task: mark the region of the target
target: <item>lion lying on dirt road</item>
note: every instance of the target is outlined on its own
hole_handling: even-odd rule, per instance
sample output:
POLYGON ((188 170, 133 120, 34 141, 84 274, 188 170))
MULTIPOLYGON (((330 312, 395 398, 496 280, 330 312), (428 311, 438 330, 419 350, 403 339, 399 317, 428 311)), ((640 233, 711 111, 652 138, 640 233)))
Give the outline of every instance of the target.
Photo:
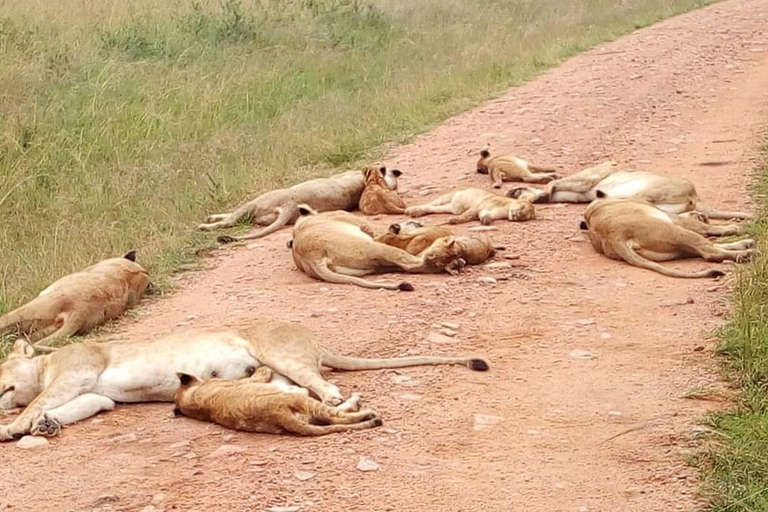
POLYGON ((135 261, 136 251, 132 251, 121 257, 105 259, 81 271, 64 276, 49 286, 31 301, 0 317, 0 335, 14 329, 41 349, 43 344, 86 333, 107 320, 115 319, 137 304, 149 283, 148 273, 135 261))
MULTIPOLYGON (((307 204, 317 211, 350 210, 357 208, 365 186, 365 171, 350 171, 327 178, 313 179, 288 188, 269 191, 229 213, 210 215, 197 229, 208 231, 235 226, 242 219, 248 219, 252 224, 266 227, 242 236, 220 236, 217 241, 224 243, 260 238, 274 232, 287 225, 294 223, 299 218, 298 204, 307 204)), ((392 190, 397 190, 397 179, 402 173, 398 170, 385 170, 383 183, 392 190)))
POLYGON ((489 237, 477 234, 466 236, 453 236, 452 232, 446 228, 439 226, 424 226, 416 221, 409 221, 402 224, 393 224, 389 226, 388 232, 376 237, 377 241, 400 248, 414 255, 420 254, 438 240, 448 237, 453 237, 454 242, 449 247, 457 259, 446 267, 446 271, 455 275, 464 265, 480 265, 495 255, 496 251, 505 249, 494 246, 489 237))
POLYGON ((452 214, 458 216, 447 219, 449 224, 456 224, 478 220, 484 225, 490 225, 494 220, 525 221, 535 219, 534 207, 529 200, 520 200, 498 195, 480 188, 465 188, 445 194, 426 204, 406 208, 405 213, 413 218, 431 214, 452 214))
POLYGON ((477 163, 476 172, 482 174, 489 174, 493 188, 501 188, 503 182, 547 183, 557 178, 557 169, 550 167, 538 166, 530 163, 520 158, 510 155, 491 156, 490 151, 490 144, 487 144, 480 152, 480 158, 477 163))
POLYGON ((448 248, 453 240, 447 239, 435 244, 418 256, 412 255, 403 250, 375 241, 373 231, 365 220, 348 212, 340 211, 318 213, 303 204, 300 209, 302 215, 295 225, 291 247, 294 261, 298 269, 313 277, 330 283, 351 284, 367 288, 412 291, 412 285, 406 282, 394 283, 373 282, 360 277, 372 274, 399 271, 414 273, 430 273, 441 272, 456 259, 448 248))
POLYGON ((714 277, 724 275, 722 271, 713 269, 696 272, 686 272, 661 266, 658 262, 699 256, 708 262, 720 262, 730 260, 739 262, 749 260, 755 253, 753 240, 747 239, 731 243, 712 243, 703 235, 713 235, 724 232, 703 222, 694 215, 676 215, 665 212, 649 203, 622 199, 598 199, 587 207, 580 228, 588 231, 588 236, 592 245, 597 252, 613 259, 623 260, 632 265, 652 270, 670 277, 691 278, 714 277))
POLYGON ((317 436, 346 431, 367 429, 382 425, 382 420, 371 410, 359 410, 359 395, 352 396, 349 400, 337 406, 329 406, 305 394, 286 392, 280 386, 270 383, 274 373, 269 367, 263 366, 258 368, 252 377, 235 381, 215 378, 204 382, 191 375, 179 373, 180 385, 174 396, 175 407, 174 414, 216 423, 231 429, 250 432, 280 434, 285 432, 307 436, 317 436))
POLYGON ((517 187, 509 190, 506 196, 519 199, 526 199, 536 203, 588 203, 598 198, 634 199, 650 203, 662 210, 672 214, 679 214, 692 211, 704 213, 713 219, 749 219, 753 216, 744 212, 719 211, 702 203, 692 182, 684 178, 665 177, 644 171, 628 171, 619 169, 617 162, 607 161, 583 170, 573 175, 550 182, 543 190, 530 187, 517 187))
MULTIPOLYGON (((393 214, 402 214, 405 210, 405 203, 396 190, 392 189, 386 181, 387 173, 386 167, 369 167, 364 170, 365 182, 365 187, 362 193, 359 203, 359 208, 362 213, 366 215, 393 214)), ((394 176, 399 176, 401 172, 393 169, 392 173, 398 173, 394 176)))
POLYGON ((288 392, 304 392, 296 387, 305 388, 330 406, 343 403, 342 391, 322 378, 319 369, 324 366, 340 370, 356 370, 396 368, 420 365, 459 364, 476 371, 488 370, 486 361, 472 358, 421 356, 373 359, 344 356, 315 342, 312 331, 298 324, 274 321, 261 321, 244 328, 230 330, 185 332, 146 342, 83 343, 68 345, 50 354, 35 357, 33 347, 23 340, 17 340, 11 355, 0 367, 0 410, 27 407, 11 424, 0 426, 0 442, 14 439, 30 433, 34 435, 58 435, 61 426, 79 421, 114 407, 116 402, 172 401, 179 384, 178 372, 204 379, 219 378, 234 380, 253 375, 258 367, 265 364, 278 373, 271 382, 288 392))

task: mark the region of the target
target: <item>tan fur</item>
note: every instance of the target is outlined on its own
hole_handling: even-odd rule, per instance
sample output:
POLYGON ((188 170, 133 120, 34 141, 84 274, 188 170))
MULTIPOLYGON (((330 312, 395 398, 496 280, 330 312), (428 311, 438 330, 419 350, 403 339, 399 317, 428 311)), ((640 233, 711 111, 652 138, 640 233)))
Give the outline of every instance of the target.
POLYGON ((179 374, 181 384, 174 397, 176 406, 174 413, 205 421, 213 422, 234 430, 278 434, 285 432, 307 436, 316 436, 345 431, 366 429, 381 426, 382 422, 372 410, 350 411, 340 407, 328 406, 313 398, 295 393, 286 392, 271 383, 272 369, 261 366, 251 378, 236 381, 219 379, 213 379, 203 382, 193 376, 179 374))
POLYGON ((393 214, 402 214, 405 210, 405 204, 403 200, 396 191, 389 188, 385 180, 386 174, 386 168, 372 166, 364 169, 364 174, 366 182, 365 188, 360 199, 359 204, 360 211, 366 215, 393 214))
MULTIPOLYGON (((365 177, 361 171, 350 171, 327 178, 315 179, 295 185, 289 188, 269 191, 229 213, 210 215, 204 223, 199 225, 198 229, 207 231, 231 227, 243 219, 248 219, 252 224, 266 227, 242 236, 223 236, 218 239, 222 243, 259 238, 267 235, 295 222, 299 218, 298 204, 309 204, 315 211, 352 210, 357 208, 365 186, 365 177)), ((385 171, 386 177, 383 183, 393 190, 397 190, 397 177, 402 173, 398 171, 385 171)))
POLYGON ((14 329, 38 346, 87 332, 104 322, 119 317, 128 309, 136 305, 149 284, 147 272, 130 258, 134 258, 136 253, 132 252, 123 257, 106 259, 81 271, 63 277, 52 284, 31 301, 0 317, 0 334, 14 329))
POLYGON ((665 267, 655 262, 694 257, 700 257, 709 262, 721 262, 725 260, 746 261, 755 254, 753 240, 719 244, 710 242, 703 235, 718 236, 732 233, 735 226, 710 226, 694 216, 669 214, 646 202, 618 199, 601 199, 591 203, 585 212, 581 229, 587 229, 590 242, 596 251, 613 259, 623 260, 633 265, 652 270, 668 276, 693 278, 721 276, 723 272, 714 269, 705 271, 688 273, 665 267))
POLYGON ((666 177, 645 171, 622 170, 617 162, 606 161, 583 170, 573 175, 550 182, 543 190, 530 187, 516 187, 507 192, 508 197, 528 200, 537 203, 587 203, 599 198, 630 199, 648 202, 669 213, 674 214, 696 211, 703 213, 714 219, 747 219, 753 217, 748 213, 717 210, 701 202, 692 182, 684 178, 666 177))
POLYGON ((423 226, 410 229, 404 229, 402 224, 393 224, 389 226, 388 232, 376 237, 376 241, 401 249, 412 255, 419 255, 437 240, 444 237, 452 236, 452 232, 447 228, 439 226, 423 226))
POLYGON ((468 236, 453 236, 449 229, 437 226, 420 226, 403 230, 399 224, 394 224, 389 227, 389 232, 379 236, 375 240, 403 249, 411 254, 419 255, 437 241, 440 240, 453 238, 454 243, 447 246, 455 258, 444 268, 453 275, 465 265, 480 265, 495 255, 496 249, 492 244, 489 237, 476 234, 468 236))
POLYGON ((477 163, 477 173, 488 174, 491 180, 493 188, 501 188, 503 182, 507 181, 533 183, 547 183, 558 178, 555 168, 539 166, 532 164, 520 158, 510 155, 491 156, 490 151, 490 144, 487 144, 484 149, 480 151, 480 158, 477 163))
POLYGON ((450 240, 433 248, 420 256, 414 256, 400 249, 375 241, 371 229, 364 220, 347 212, 316 213, 307 207, 302 207, 302 217, 298 220, 294 229, 292 247, 293 258, 297 268, 311 276, 328 282, 344 284, 354 284, 362 287, 409 291, 413 289, 409 283, 386 283, 367 281, 360 276, 395 271, 403 271, 413 273, 423 273, 440 272, 451 260, 444 260, 449 253, 444 246, 450 244, 450 240))
POLYGON ((417 206, 411 206, 406 209, 406 214, 415 217, 438 213, 449 213, 458 216, 447 219, 449 224, 455 224, 477 220, 486 225, 490 224, 495 220, 525 221, 535 219, 534 207, 529 201, 509 198, 478 188, 465 188, 441 196, 429 203, 417 206))
POLYGON ((310 330, 298 324, 265 320, 236 330, 190 331, 147 342, 84 343, 68 345, 49 355, 34 357, 34 349, 23 340, 17 340, 12 354, 0 367, 0 411, 22 406, 27 408, 11 423, 0 427, 0 441, 6 441, 30 433, 37 435, 57 435, 61 425, 73 423, 114 407, 115 403, 126 402, 172 401, 178 386, 177 372, 204 378, 238 379, 252 375, 259 366, 266 365, 291 382, 308 390, 327 404, 336 405, 343 401, 340 390, 321 376, 319 367, 324 366, 340 370, 359 370, 440 364, 461 364, 478 371, 487 370, 487 364, 479 359, 452 357, 416 357, 373 359, 349 357, 319 345, 310 330))

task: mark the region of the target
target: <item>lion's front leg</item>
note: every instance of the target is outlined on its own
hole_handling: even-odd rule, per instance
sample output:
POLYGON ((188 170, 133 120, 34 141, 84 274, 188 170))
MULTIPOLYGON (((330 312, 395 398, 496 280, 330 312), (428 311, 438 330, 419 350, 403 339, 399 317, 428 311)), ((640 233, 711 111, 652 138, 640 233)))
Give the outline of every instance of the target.
POLYGON ((34 399, 12 423, 0 427, 0 441, 8 441, 19 438, 27 434, 31 433, 34 422, 38 420, 44 412, 53 410, 64 405, 92 389, 97 379, 97 373, 83 375, 73 371, 71 375, 63 375, 55 379, 38 397, 34 399))
POLYGON ((37 418, 33 422, 31 430, 31 435, 54 436, 58 435, 62 426, 72 424, 83 420, 93 416, 102 411, 114 409, 115 403, 113 400, 105 396, 93 393, 85 393, 70 401, 63 405, 51 410, 45 411, 37 418))

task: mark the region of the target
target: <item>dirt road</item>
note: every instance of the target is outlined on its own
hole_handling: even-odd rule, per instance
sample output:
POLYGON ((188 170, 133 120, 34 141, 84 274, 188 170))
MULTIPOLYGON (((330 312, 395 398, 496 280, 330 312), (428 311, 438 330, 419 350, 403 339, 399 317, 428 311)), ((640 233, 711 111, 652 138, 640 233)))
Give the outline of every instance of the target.
MULTIPOLYGON (((426 368, 331 375, 344 391, 357 390, 385 417, 385 428, 355 434, 306 439, 233 433, 188 419, 171 419, 169 404, 127 406, 69 428, 47 448, 27 452, 8 444, 0 449, 0 509, 5 510, 190 510, 259 511, 281 506, 287 511, 388 510, 397 511, 660 511, 696 509, 696 471, 686 467, 685 456, 697 447, 697 419, 719 403, 683 398, 695 390, 719 386, 708 333, 723 321, 730 280, 674 280, 597 256, 577 231, 582 206, 542 205, 536 222, 498 224, 493 236, 521 259, 471 269, 461 276, 413 276, 414 293, 381 292, 319 283, 296 271, 286 246, 289 229, 248 247, 225 249, 212 258, 210 271, 186 275, 178 294, 144 306, 139 319, 126 323, 120 337, 142 339, 180 329, 268 316, 300 321, 315 329, 323 342, 353 354, 467 353, 486 356, 493 367, 488 374, 460 368, 426 368), (445 322, 460 324, 455 337, 427 340, 445 322), (472 428, 477 413, 502 418, 487 431, 472 428), (367 472, 355 469, 361 456, 374 460, 380 470, 367 472), (230 456, 208 457, 222 445, 233 445, 241 451, 230 456), (497 278, 497 284, 479 284, 481 275, 497 278)), ((761 127, 768 119, 768 5, 762 0, 732 0, 659 24, 597 48, 393 151, 385 161, 406 171, 401 183, 413 204, 460 185, 488 186, 487 177, 474 174, 475 151, 485 144, 572 172, 602 159, 693 179, 705 201, 726 209, 749 208, 744 197, 761 127)), ((704 268, 704 261, 676 263, 679 268, 704 268)))

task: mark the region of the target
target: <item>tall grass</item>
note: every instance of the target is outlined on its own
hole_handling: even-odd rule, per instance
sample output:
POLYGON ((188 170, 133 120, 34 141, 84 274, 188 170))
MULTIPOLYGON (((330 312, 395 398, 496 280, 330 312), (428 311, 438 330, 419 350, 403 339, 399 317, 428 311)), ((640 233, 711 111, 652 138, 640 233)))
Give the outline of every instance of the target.
POLYGON ((0 311, 26 300, 54 279, 101 258, 137 247, 140 259, 155 277, 168 275, 212 237, 193 231, 204 215, 242 201, 248 194, 358 165, 363 159, 376 157, 383 142, 398 142, 595 44, 661 19, 712 2, 708 0, 221 0, 29 0, 0 2, 0 311))
POLYGON ((715 434, 711 449, 704 459, 706 490, 716 512, 768 512, 768 142, 764 152, 766 157, 757 194, 762 205, 761 215, 751 230, 759 245, 762 255, 740 274, 735 292, 734 307, 728 322, 722 331, 721 353, 725 355, 726 366, 742 393, 736 409, 710 418, 715 434))

